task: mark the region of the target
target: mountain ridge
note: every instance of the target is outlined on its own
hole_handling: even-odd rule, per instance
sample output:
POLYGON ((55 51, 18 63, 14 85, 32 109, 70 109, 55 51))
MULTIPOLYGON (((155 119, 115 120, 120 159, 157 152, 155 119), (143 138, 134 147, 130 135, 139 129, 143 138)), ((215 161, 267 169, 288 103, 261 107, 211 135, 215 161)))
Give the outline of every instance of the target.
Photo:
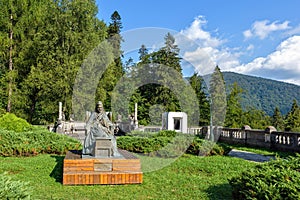
POLYGON ((241 102, 243 109, 256 108, 265 111, 268 115, 272 116, 276 105, 284 116, 290 111, 294 98, 299 102, 300 100, 300 86, 294 84, 260 77, 241 74, 233 72, 222 72, 226 86, 226 91, 227 95, 230 91, 230 87, 235 81, 244 91, 241 95, 241 102))

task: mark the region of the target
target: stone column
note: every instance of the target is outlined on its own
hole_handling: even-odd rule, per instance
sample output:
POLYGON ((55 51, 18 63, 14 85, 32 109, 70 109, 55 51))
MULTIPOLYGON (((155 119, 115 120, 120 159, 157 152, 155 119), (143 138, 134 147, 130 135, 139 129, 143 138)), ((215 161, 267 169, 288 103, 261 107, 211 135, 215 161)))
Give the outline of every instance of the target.
POLYGON ((137 108, 137 103, 135 103, 135 108, 134 117, 135 129, 139 128, 138 127, 138 123, 137 114, 138 113, 137 108))
POLYGON ((62 102, 59 102, 59 115, 58 120, 62 120, 63 116, 62 118, 62 102))

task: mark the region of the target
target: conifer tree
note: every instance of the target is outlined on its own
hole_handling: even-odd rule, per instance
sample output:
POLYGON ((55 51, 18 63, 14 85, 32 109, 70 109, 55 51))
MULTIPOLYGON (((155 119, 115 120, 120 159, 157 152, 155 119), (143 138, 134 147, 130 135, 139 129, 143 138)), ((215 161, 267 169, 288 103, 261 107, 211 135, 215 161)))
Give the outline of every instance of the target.
POLYGON ((274 111, 274 113, 272 117, 272 126, 273 126, 278 130, 283 130, 284 125, 284 121, 282 116, 278 107, 276 107, 274 111))
POLYGON ((243 125, 242 122, 242 116, 243 112, 242 107, 240 102, 241 98, 240 95, 243 91, 242 88, 240 88, 236 82, 232 85, 231 91, 227 98, 226 116, 225 121, 225 127, 238 128, 239 128, 243 125))
POLYGON ((107 39, 111 45, 113 49, 114 58, 114 62, 110 64, 102 76, 100 81, 99 82, 97 91, 96 96, 96 101, 100 100, 104 102, 104 106, 107 111, 111 110, 111 98, 112 92, 116 84, 119 80, 124 74, 124 69, 122 63, 121 57, 123 56, 122 54, 121 47, 121 43, 123 40, 120 33, 121 33, 122 26, 121 17, 117 11, 116 12, 115 10, 111 16, 111 21, 108 27, 108 35, 107 39))
POLYGON ((210 107, 209 102, 203 90, 204 86, 203 85, 204 82, 202 78, 195 73, 190 77, 189 81, 192 88, 194 89, 197 96, 197 98, 199 102, 199 114, 200 112, 199 119, 199 126, 208 126, 210 122, 210 107))
POLYGON ((225 117, 226 113, 226 101, 225 84, 223 76, 219 67, 217 66, 216 66, 210 80, 209 85, 210 102, 211 106, 211 115, 212 125, 215 126, 223 126, 224 124, 225 117))
POLYGON ((296 100, 294 98, 293 103, 290 112, 286 115, 285 124, 285 130, 288 131, 300 131, 300 109, 298 105, 296 100))

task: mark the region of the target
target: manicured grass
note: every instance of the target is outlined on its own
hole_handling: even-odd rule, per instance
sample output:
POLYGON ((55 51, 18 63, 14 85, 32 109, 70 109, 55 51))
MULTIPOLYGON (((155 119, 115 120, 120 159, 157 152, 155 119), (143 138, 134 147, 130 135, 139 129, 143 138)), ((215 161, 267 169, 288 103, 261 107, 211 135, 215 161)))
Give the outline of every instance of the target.
POLYGON ((162 169, 156 171, 144 173, 144 180, 142 184, 136 185, 105 185, 83 186, 62 186, 62 169, 64 156, 44 154, 33 157, 0 157, 0 173, 4 172, 8 172, 13 179, 25 181, 29 182, 33 189, 33 199, 231 199, 231 187, 228 182, 228 179, 243 171, 255 166, 256 163, 246 161, 241 159, 224 156, 199 157, 186 154, 162 169))

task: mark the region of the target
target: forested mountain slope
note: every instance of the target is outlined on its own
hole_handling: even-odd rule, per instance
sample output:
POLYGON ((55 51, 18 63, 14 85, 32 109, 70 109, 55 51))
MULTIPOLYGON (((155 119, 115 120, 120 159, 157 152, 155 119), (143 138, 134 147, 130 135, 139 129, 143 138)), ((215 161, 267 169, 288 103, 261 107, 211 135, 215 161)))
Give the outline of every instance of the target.
POLYGON ((274 110, 277 105, 283 115, 290 111, 292 104, 294 98, 300 103, 300 86, 283 82, 268 79, 257 77, 240 74, 231 72, 223 72, 224 79, 227 89, 227 93, 230 92, 230 86, 236 81, 243 90, 241 104, 244 109, 253 107, 265 111, 269 115, 273 115, 274 110))

